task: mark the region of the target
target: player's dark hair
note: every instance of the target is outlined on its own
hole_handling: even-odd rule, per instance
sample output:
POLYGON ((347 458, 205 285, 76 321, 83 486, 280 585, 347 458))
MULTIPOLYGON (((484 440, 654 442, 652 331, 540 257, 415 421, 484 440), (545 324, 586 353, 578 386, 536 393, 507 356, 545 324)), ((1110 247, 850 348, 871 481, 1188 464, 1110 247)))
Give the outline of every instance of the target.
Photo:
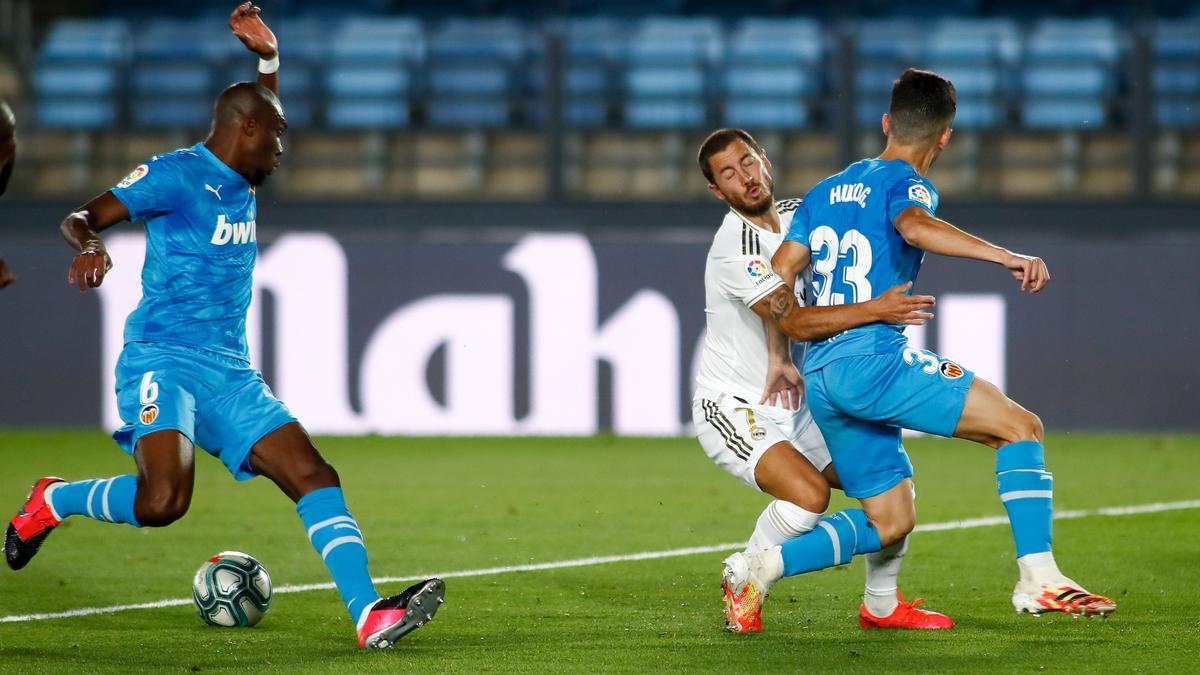
POLYGON ((698 164, 703 174, 710 184, 715 184, 714 175, 709 161, 712 156, 728 147, 731 143, 740 140, 746 143, 753 151, 761 156, 762 148, 748 131, 736 128, 723 128, 711 133, 705 140, 698 151, 698 164))
POLYGON ((900 143, 907 145, 923 144, 933 140, 949 127, 956 113, 956 89, 949 80, 934 72, 909 68, 893 84, 889 112, 890 122, 889 135, 900 143))

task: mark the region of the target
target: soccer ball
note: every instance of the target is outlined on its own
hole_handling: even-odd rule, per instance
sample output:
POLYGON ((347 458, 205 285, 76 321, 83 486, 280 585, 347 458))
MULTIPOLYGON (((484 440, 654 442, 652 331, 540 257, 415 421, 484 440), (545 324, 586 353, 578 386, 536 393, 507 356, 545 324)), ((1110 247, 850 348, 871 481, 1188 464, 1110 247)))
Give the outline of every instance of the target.
POLYGON ((233 551, 226 551, 213 556, 203 563, 195 575, 193 583, 193 600, 200 616, 209 625, 228 627, 248 627, 257 624, 269 608, 272 595, 272 583, 267 570, 254 558, 244 553, 233 551))

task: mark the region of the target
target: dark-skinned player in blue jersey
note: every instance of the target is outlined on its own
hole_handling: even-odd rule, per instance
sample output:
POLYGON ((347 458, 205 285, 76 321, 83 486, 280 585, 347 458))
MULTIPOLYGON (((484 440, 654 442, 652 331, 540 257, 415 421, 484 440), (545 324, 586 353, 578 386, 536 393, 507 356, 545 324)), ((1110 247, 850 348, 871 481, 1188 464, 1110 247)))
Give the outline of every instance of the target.
POLYGON ((430 578, 386 599, 378 596, 368 571, 367 553, 360 528, 347 508, 337 472, 324 460, 299 422, 275 396, 249 362, 245 328, 257 251, 255 190, 279 165, 287 122, 277 94, 279 58, 276 37, 261 19, 260 9, 246 2, 233 11, 229 28, 260 59, 258 80, 227 87, 216 100, 211 133, 202 143, 153 157, 112 188, 68 216, 60 228, 76 252, 68 277, 82 291, 100 286, 112 264, 99 233, 122 220, 144 220, 148 245, 142 274, 143 298, 126 323, 125 342, 116 370, 116 395, 124 424, 113 437, 135 459, 138 473, 69 483, 53 476, 38 480, 24 506, 8 526, 5 542, 6 561, 14 570, 23 568, 62 519, 79 516, 140 527, 165 527, 187 513, 193 490, 195 445, 219 459, 239 481, 265 475, 294 503, 310 542, 326 564, 356 628, 360 648, 383 648, 432 619, 446 592, 442 580, 430 578))

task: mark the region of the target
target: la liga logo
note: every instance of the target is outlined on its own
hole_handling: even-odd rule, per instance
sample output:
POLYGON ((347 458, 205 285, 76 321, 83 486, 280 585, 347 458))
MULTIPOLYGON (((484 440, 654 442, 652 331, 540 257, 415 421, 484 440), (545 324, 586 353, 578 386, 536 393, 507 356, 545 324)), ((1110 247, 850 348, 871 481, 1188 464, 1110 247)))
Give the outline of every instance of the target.
POLYGON ((752 280, 756 280, 768 274, 769 270, 763 261, 759 260, 751 260, 747 265, 747 273, 752 280))

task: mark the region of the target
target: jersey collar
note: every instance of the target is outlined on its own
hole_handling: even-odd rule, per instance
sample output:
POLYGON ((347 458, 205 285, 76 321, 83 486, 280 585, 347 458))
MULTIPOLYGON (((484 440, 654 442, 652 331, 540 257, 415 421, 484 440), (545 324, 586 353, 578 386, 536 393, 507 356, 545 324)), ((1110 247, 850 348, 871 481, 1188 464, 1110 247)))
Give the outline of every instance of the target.
POLYGON ((231 181, 231 184, 248 183, 248 181, 231 167, 226 164, 206 147, 204 143, 201 142, 192 147, 200 156, 205 158, 225 179, 231 181))
MULTIPOLYGON (((787 227, 785 226, 781 214, 780 232, 776 233, 761 227, 751 221, 735 209, 731 207, 729 213, 746 225, 756 231, 769 236, 775 236, 782 237, 787 235, 787 227)), ((778 201, 773 202, 773 208, 777 208, 778 201)))

